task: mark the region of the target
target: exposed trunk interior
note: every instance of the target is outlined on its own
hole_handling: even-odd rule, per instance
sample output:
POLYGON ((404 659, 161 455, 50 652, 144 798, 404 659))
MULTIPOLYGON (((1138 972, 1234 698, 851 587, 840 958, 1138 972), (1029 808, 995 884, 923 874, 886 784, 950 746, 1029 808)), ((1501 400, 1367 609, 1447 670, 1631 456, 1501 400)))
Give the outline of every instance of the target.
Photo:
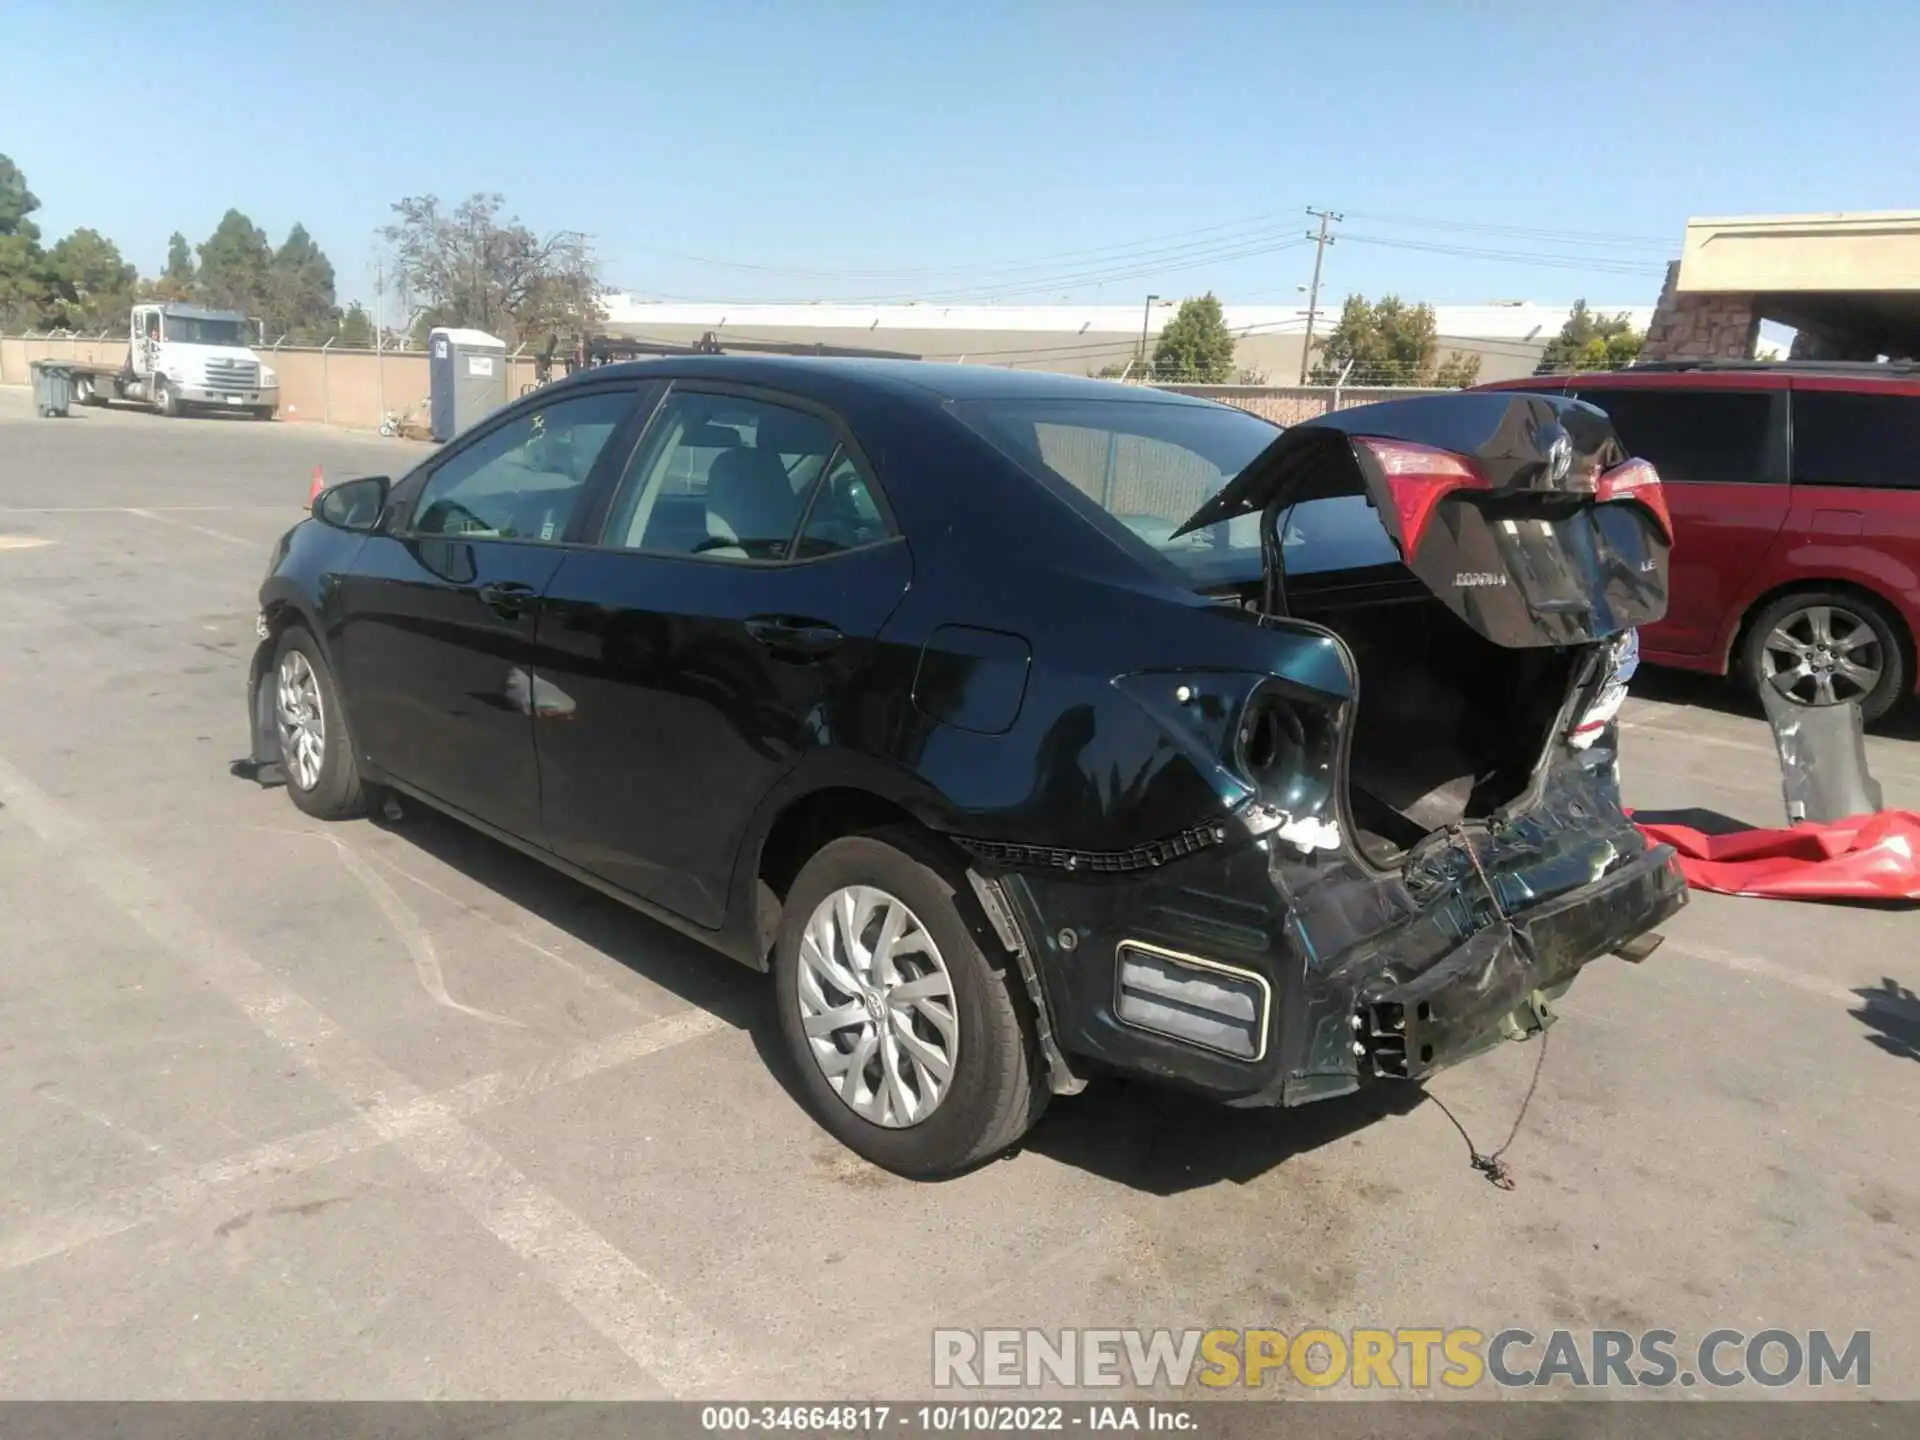
POLYGON ((1584 658, 1582 648, 1504 648, 1482 637, 1409 576, 1405 585, 1342 588, 1333 594, 1295 596, 1289 613, 1324 625, 1342 637, 1353 653, 1359 674, 1359 702, 1349 756, 1349 807, 1359 848, 1375 866, 1391 867, 1430 832, 1491 814, 1523 793, 1554 734, 1554 723, 1584 658))

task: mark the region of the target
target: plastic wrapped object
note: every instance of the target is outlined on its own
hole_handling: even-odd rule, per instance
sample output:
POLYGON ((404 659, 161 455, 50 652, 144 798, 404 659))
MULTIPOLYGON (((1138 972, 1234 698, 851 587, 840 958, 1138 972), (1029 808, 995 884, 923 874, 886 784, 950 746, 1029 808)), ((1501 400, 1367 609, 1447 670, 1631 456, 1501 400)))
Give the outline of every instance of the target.
POLYGON ((1881 789, 1869 772, 1865 750, 1863 714, 1858 702, 1812 707, 1796 704, 1768 686, 1762 688, 1762 696, 1781 766, 1784 798, 1789 824, 1825 824, 1881 812, 1884 803, 1881 789))
POLYGON ((1920 901, 1920 813, 1892 810, 1833 823, 1810 822, 1783 829, 1738 831, 1714 836, 1682 824, 1635 821, 1650 840, 1675 847, 1682 873, 1690 887, 1732 895, 1795 900, 1860 901, 1920 901))

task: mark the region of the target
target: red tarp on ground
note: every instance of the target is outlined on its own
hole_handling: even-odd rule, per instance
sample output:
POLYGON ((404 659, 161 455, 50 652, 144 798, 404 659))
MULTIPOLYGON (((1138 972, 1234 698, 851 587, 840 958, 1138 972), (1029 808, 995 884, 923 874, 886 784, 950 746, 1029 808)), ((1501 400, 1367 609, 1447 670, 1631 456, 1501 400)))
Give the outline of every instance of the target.
POLYGON ((1674 846, 1687 882, 1700 889, 1735 895, 1806 900, 1920 900, 1920 814, 1907 811, 1888 811, 1827 823, 1804 823, 1787 829, 1758 829, 1713 836, 1683 825, 1636 822, 1651 839, 1674 846))

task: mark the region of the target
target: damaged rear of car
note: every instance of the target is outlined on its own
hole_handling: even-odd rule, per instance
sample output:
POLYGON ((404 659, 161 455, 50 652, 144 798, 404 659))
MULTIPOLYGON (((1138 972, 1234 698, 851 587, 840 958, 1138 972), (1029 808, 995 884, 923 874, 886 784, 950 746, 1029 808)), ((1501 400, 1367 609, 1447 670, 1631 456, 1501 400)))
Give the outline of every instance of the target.
POLYGON ((1494 1042, 1544 1028, 1553 998, 1596 956, 1641 957, 1686 894, 1670 850, 1650 845, 1622 812, 1610 735, 1640 627, 1665 609, 1669 529, 1657 475, 1623 453, 1600 410, 1540 394, 1460 393, 1353 409, 1289 429, 1192 397, 1055 375, 903 362, 703 356, 597 369, 520 399, 395 483, 368 478, 323 491, 269 565, 249 694, 256 776, 284 781, 303 812, 340 820, 400 794, 438 808, 756 969, 771 971, 780 1026, 804 1100, 822 1125, 867 1159, 906 1175, 948 1175, 1016 1143, 1049 1100, 1102 1071, 1159 1080, 1237 1105, 1294 1105, 1377 1083, 1416 1081, 1494 1042), (585 434, 597 459, 553 468, 553 436, 585 434))
MULTIPOLYGON (((1381 1079, 1418 1080, 1506 1038, 1525 1038, 1552 1022, 1551 1004, 1587 962, 1610 953, 1640 960, 1687 895, 1670 849, 1649 845, 1623 813, 1606 728, 1634 659, 1633 632, 1664 613, 1670 526, 1656 473, 1623 453, 1601 411, 1551 397, 1463 394, 1368 405, 1279 432, 1180 524, 1128 512, 1152 506, 1072 477, 1085 515, 1120 543, 1174 565, 1214 612, 1192 616, 1193 663, 1167 654, 1111 683, 1218 801, 1214 816, 1154 847, 1126 852, 973 844, 987 911, 1005 913, 1008 943, 1031 941, 1062 1071, 1108 1068, 1158 1077, 1239 1104, 1301 1104, 1381 1079), (1244 630, 1246 665, 1226 664, 1215 630, 1227 618, 1244 630)), ((984 435, 1051 484, 1063 477, 1059 461, 1041 462, 1046 430, 1067 418, 999 409, 970 417, 984 435)))

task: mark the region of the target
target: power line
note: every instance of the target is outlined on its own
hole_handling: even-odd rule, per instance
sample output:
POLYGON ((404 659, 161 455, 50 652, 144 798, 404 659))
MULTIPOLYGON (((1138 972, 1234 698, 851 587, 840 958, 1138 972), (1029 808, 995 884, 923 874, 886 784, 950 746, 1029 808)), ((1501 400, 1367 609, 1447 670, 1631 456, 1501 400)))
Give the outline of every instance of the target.
POLYGON ((1611 274, 1643 276, 1665 272, 1665 262, 1490 249, 1346 232, 1343 238, 1359 244, 1469 258, 1497 260, 1509 263, 1611 274))
POLYGON ((942 301, 957 302, 1041 293, 1066 287, 1104 284, 1129 279, 1150 279, 1163 274, 1180 273, 1229 261, 1268 255, 1304 246, 1308 241, 1302 239, 1270 240, 1216 249, 1179 258, 1158 259, 1121 268, 1103 268, 1041 276, 1024 277, 1010 281, 987 281, 945 290, 900 292, 862 296, 843 303, 895 303, 914 299, 934 304, 942 301))
POLYGON ((1576 230, 1562 230, 1481 222, 1460 221, 1364 212, 1350 212, 1354 219, 1390 224, 1420 226, 1426 228, 1606 247, 1649 248, 1671 253, 1674 248, 1672 240, 1655 237, 1576 230))
POLYGON ((824 269, 778 266, 710 257, 640 244, 633 249, 703 265, 797 278, 843 280, 886 280, 933 276, 950 276, 1030 270, 1062 261, 1097 263, 1142 258, 1133 252, 1177 251, 1216 243, 1239 243, 1253 236, 1229 236, 1224 232, 1274 229, 1275 215, 1266 215, 1104 245, 1049 253, 1015 259, 937 266, 867 269, 824 269))

